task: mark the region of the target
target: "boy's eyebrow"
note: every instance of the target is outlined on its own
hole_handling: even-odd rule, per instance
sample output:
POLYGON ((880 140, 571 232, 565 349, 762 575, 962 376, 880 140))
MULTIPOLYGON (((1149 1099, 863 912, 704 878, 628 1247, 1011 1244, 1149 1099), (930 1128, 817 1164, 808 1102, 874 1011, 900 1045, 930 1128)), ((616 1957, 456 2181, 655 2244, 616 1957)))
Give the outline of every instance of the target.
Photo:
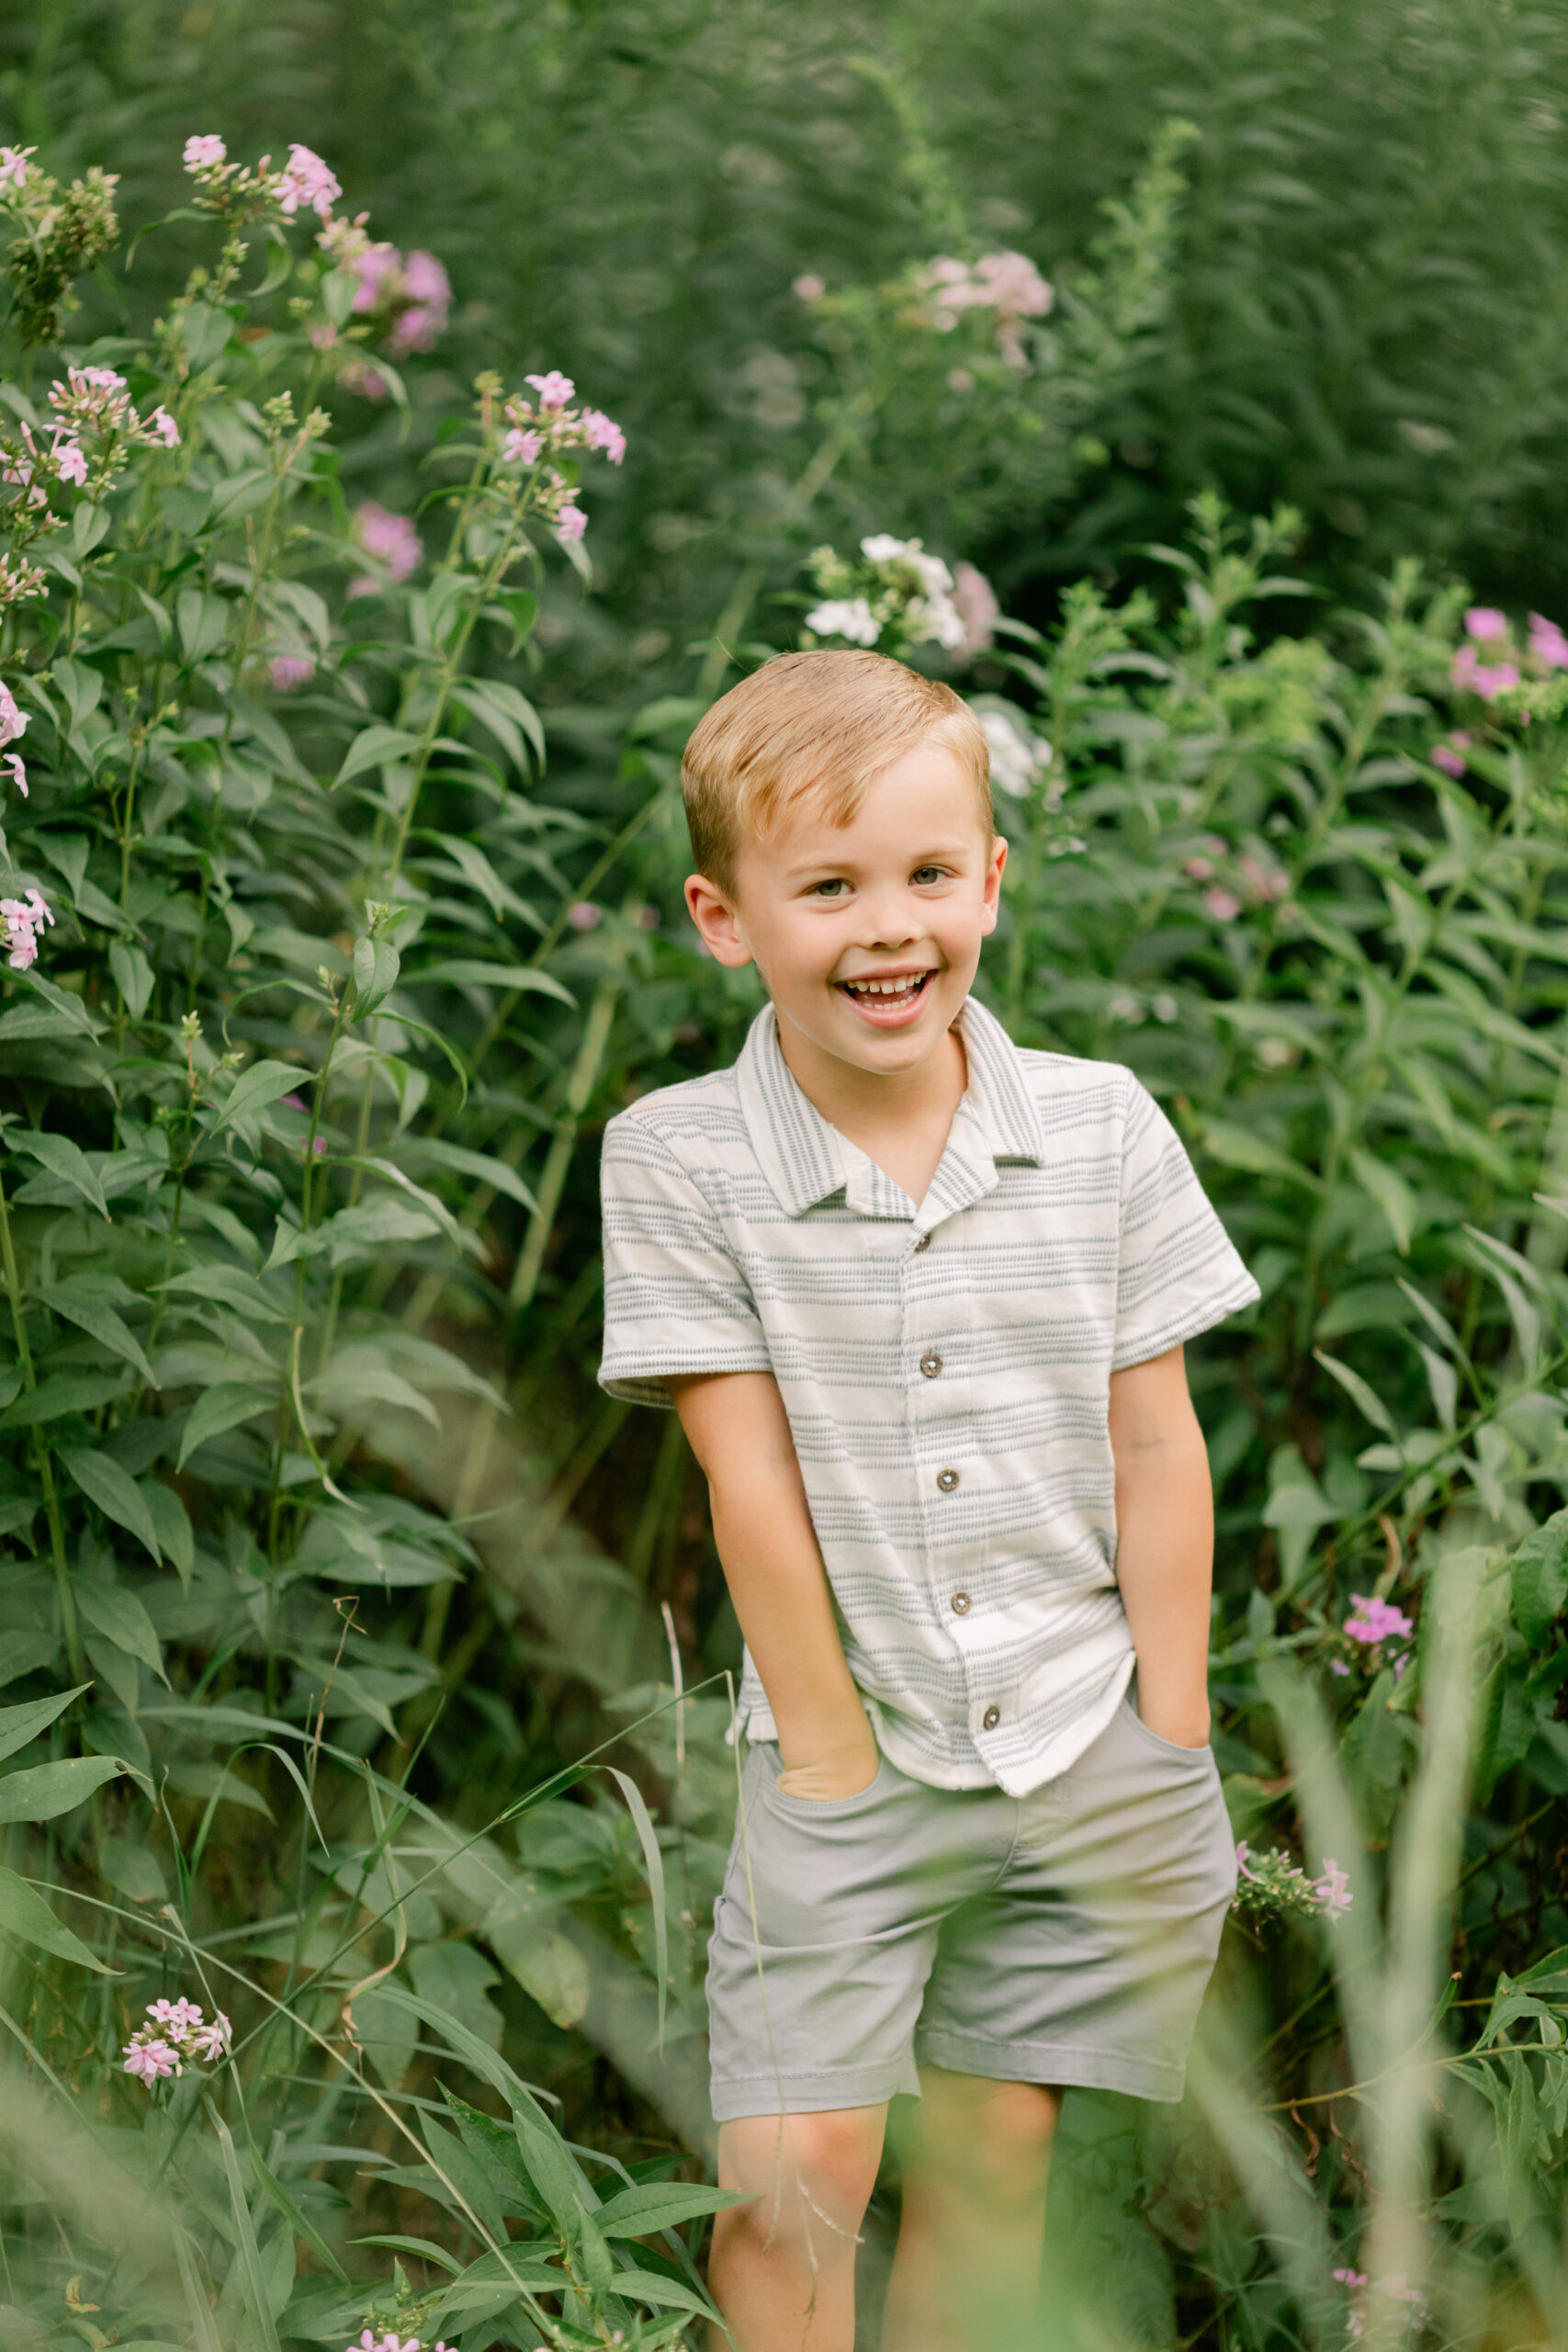
MULTIPOLYGON (((836 874, 848 870, 856 861, 847 857, 835 857, 830 853, 782 860, 780 871, 792 877, 812 872, 830 872, 836 874)), ((953 836, 951 840, 926 844, 917 853, 909 854, 906 862, 913 867, 940 858, 951 861, 964 854, 969 844, 965 837, 953 836)))

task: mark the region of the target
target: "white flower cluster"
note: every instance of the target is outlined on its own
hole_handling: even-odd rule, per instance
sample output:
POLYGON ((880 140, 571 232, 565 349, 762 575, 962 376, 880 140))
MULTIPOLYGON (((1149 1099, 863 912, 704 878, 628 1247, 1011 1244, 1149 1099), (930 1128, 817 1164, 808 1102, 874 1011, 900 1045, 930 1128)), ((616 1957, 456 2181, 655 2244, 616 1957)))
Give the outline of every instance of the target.
POLYGON ((972 566, 960 566, 957 580, 942 560, 925 551, 920 538, 901 539, 890 534, 873 534, 861 540, 861 563, 844 562, 830 547, 817 549, 810 561, 817 586, 829 593, 806 615, 806 627, 817 639, 835 638, 871 649, 887 639, 891 648, 932 642, 961 658, 979 650, 987 643, 998 605, 987 585, 972 566))
MULTIPOLYGON (((1016 798, 1025 798, 1034 791, 1054 759, 1052 745, 1030 728, 1017 707, 1004 704, 998 698, 973 704, 989 749, 992 786, 1016 798)), ((1046 812, 1055 814, 1062 798, 1062 785, 1055 778, 1045 796, 1046 812)))

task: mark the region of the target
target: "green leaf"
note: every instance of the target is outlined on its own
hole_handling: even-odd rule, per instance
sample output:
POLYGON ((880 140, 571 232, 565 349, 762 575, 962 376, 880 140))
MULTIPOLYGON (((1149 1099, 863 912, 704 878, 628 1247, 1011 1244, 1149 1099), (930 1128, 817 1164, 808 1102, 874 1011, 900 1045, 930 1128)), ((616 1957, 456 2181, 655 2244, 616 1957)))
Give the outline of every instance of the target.
POLYGON ((367 937, 355 941, 353 952, 353 972, 356 993, 354 1012, 355 1019, 367 1018, 397 985, 400 960, 397 949, 387 940, 372 940, 367 937))
POLYGON ((127 1384, 124 1374, 67 1373, 48 1375, 33 1391, 23 1391, 0 1417, 0 1430, 33 1426, 71 1414, 90 1411, 119 1396, 127 1384))
POLYGON ((682 2282, 639 2267, 615 2271, 613 2290, 619 2296, 634 2298, 657 2306, 688 2312, 712 2319, 716 2317, 714 2305, 700 2291, 682 2282))
POLYGON ((194 1536, 190 1521, 180 1497, 160 1478, 147 1477, 138 1481, 138 1487, 154 1529, 161 1552, 175 1567, 187 1591, 195 1563, 194 1536))
POLYGON ((64 1451, 60 1457, 76 1484, 111 1521, 133 1533, 157 1563, 162 1558, 155 1528, 145 1500, 129 1473, 113 1458, 97 1451, 64 1451))
POLYGON ((75 1324, 134 1366, 145 1383, 155 1389, 159 1385, 141 1346, 106 1295, 111 1285, 101 1278, 79 1273, 63 1282, 41 1285, 38 1295, 52 1312, 75 1324))
POLYGON ((537 1206, 534 1193, 514 1170, 498 1158, 446 1142, 443 1137, 412 1136, 400 1146, 406 1157, 425 1160, 470 1177, 513 1200, 531 1213, 537 1206))
POLYGON ((1255 1132, 1223 1121, 1206 1121, 1201 1127, 1201 1149, 1209 1158, 1227 1167, 1259 1175, 1274 1175, 1312 1191, 1322 1191, 1321 1180, 1278 1147, 1255 1132))
POLYGON ((47 1821, 73 1809, 107 1781, 126 1770, 118 1758, 92 1756, 52 1762, 17 1771, 0 1779, 0 1823, 47 1821))
POLYGON ((203 1443, 252 1419, 276 1404, 276 1399, 244 1383, 222 1382, 206 1390, 197 1400, 185 1427, 176 1468, 182 1469, 192 1453, 203 1443))
POLYGON ((1400 1255, 1407 1255, 1417 1216, 1416 1201, 1409 1186, 1392 1166, 1359 1148, 1349 1153, 1350 1163, 1358 1182, 1373 1200, 1388 1224, 1400 1255))
POLYGON ((152 967, 140 949, 117 939, 108 948, 108 959, 110 969, 122 999, 132 1020, 140 1021, 146 1010, 155 982, 152 967))
POLYGON ((543 994, 575 1007, 576 999, 555 977, 528 966, 502 966, 471 958, 454 958, 441 961, 407 976, 410 984, 441 983, 457 986, 476 986, 543 994))
POLYGON ((89 1626, 126 1654, 139 1660, 162 1678, 164 1673, 161 1645, 152 1621, 141 1598, 128 1588, 85 1577, 72 1581, 77 1609, 89 1626))
POLYGON ((212 1263, 196 1266, 170 1278, 163 1286, 167 1293, 188 1294, 229 1306, 246 1318, 279 1323, 288 1321, 287 1310, 275 1300, 263 1283, 245 1270, 212 1263))
POLYGON ((214 1134, 237 1119, 258 1112, 309 1081, 309 1074, 295 1066, 265 1058, 249 1067, 239 1075, 213 1125, 214 1134))
POLYGON ((1531 1644, 1541 1643, 1568 1601, 1568 1508, 1555 1513, 1523 1540, 1509 1565, 1513 1611, 1518 1627, 1531 1644))
POLYGON ((1384 1432, 1398 1448, 1401 1442, 1396 1426, 1387 1409, 1366 1381, 1348 1366, 1319 1350, 1314 1350, 1314 1359, 1346 1391, 1369 1420, 1384 1432))
POLYGON ((84 1683, 62 1693, 0 1710, 0 1760, 4 1760, 39 1735, 90 1685, 84 1683))
POLYGON ((633 1819, 648 1871, 655 1939, 658 1996, 658 2048, 662 2053, 669 1978, 668 1927, 666 1892, 662 1859, 654 1827, 646 1804, 635 1782, 622 1770, 610 1766, 611 1776, 621 1790, 633 1819))
POLYGON ((114 1973, 56 1918, 49 1905, 34 1888, 12 1871, 0 1867, 0 1931, 107 1976, 114 1973))
POLYGON ((367 727, 353 741, 333 781, 333 789, 367 770, 405 756, 418 749, 420 738, 407 730, 381 723, 367 727))
POLYGON ((7 1137, 12 1148, 24 1151, 39 1160, 49 1172, 78 1193, 102 1217, 109 1218, 102 1182, 77 1145, 67 1137, 46 1131, 15 1127, 9 1130, 7 1137))
POLYGON ((595 2223, 607 2237, 641 2237, 751 2199, 744 2193, 672 2182, 652 2182, 635 2185, 614 2195, 594 2215, 595 2223))

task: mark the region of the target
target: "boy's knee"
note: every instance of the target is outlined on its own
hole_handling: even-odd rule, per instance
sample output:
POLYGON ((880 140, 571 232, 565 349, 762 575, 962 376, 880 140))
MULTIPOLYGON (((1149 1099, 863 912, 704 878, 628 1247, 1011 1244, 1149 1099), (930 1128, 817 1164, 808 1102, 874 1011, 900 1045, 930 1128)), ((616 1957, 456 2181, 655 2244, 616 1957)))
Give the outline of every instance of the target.
POLYGON ((1024 2183, 1045 2167, 1060 2107, 1060 2092, 1033 2084, 999 2082, 927 2073, 917 2129, 919 2160, 964 2174, 983 2193, 1024 2183))
POLYGON ((886 2110, 880 2108, 750 2119, 721 2127, 719 2172, 721 2186, 747 2191, 753 2202, 730 2211, 729 2223, 767 2236, 783 2229, 794 2233, 805 2215, 813 2214, 844 2231, 856 2231, 875 2184, 882 2152, 886 2110))

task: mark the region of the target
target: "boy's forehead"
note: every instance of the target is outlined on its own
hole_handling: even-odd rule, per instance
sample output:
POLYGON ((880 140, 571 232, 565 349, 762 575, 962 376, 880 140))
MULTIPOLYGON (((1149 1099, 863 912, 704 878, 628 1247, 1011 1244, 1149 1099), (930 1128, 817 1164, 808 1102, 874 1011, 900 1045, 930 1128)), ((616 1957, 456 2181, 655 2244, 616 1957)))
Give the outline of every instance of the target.
POLYGON ((841 807, 832 779, 801 787, 778 804, 767 826, 753 834, 750 842, 772 863, 795 862, 818 850, 840 855, 852 840, 880 844, 906 840, 912 846, 932 846, 937 835, 960 839, 980 831, 975 786, 960 762, 944 745, 923 744, 864 785, 852 813, 841 807))

